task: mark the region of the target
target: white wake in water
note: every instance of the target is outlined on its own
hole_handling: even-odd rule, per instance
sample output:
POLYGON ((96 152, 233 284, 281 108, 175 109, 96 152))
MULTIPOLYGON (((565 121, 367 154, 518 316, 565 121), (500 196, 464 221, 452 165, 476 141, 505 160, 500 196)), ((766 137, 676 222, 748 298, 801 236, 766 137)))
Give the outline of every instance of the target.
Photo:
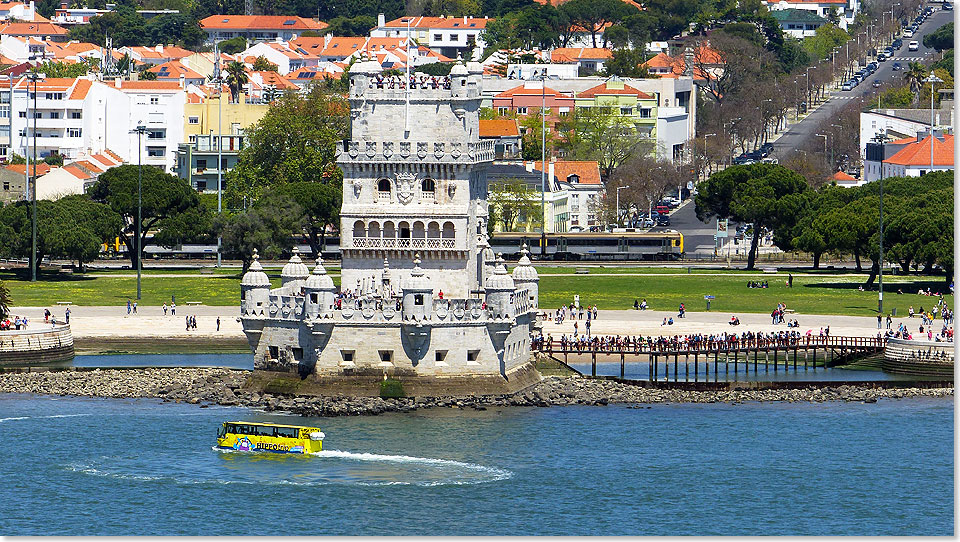
POLYGON ((62 418, 79 417, 83 416, 87 416, 90 414, 63 414, 59 415, 30 416, 9 417, 0 418, 0 423, 11 421, 23 420, 32 419, 43 419, 62 418))
POLYGON ((487 472, 501 474, 505 474, 507 478, 512 474, 505 470, 476 464, 444 459, 430 458, 400 455, 392 455, 369 453, 359 453, 336 450, 324 450, 319 452, 315 452, 308 455, 324 458, 328 457, 350 459, 360 461, 377 461, 401 463, 415 463, 427 465, 437 465, 462 468, 480 472, 487 472))

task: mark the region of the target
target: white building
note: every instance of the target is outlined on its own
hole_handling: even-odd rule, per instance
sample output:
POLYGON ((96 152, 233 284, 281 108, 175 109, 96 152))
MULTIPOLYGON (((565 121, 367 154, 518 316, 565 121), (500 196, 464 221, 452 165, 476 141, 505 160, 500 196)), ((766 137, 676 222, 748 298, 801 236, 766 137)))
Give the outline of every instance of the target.
POLYGON ((478 60, 486 46, 482 36, 489 19, 476 17, 435 17, 413 16, 403 17, 387 22, 383 14, 379 14, 377 26, 370 31, 370 37, 409 37, 447 57, 456 58, 459 54, 463 57, 478 60))
POLYGON ((200 21, 200 25, 207 34, 207 44, 242 36, 249 42, 287 40, 295 39, 305 31, 319 32, 328 27, 326 23, 311 19, 295 16, 272 16, 262 15, 258 16, 242 15, 212 15, 200 21))
POLYGON ((829 21, 834 13, 838 16, 838 26, 845 30, 853 22, 860 9, 860 0, 760 0, 770 11, 794 9, 811 11, 829 21))
MULTIPOLYGON (((930 109, 893 109, 883 108, 860 113, 860 150, 864 160, 864 169, 861 182, 868 182, 879 179, 882 169, 879 148, 874 142, 878 134, 884 134, 886 138, 884 153, 885 157, 892 156, 897 144, 903 144, 916 139, 916 134, 930 131, 930 109)), ((934 129, 952 126, 954 121, 953 100, 943 99, 941 103, 941 109, 934 111, 934 129)))
POLYGON ((317 67, 320 63, 319 57, 295 46, 292 42, 274 41, 270 42, 259 42, 239 54, 249 65, 256 59, 261 56, 278 67, 278 71, 282 76, 305 67, 317 67))

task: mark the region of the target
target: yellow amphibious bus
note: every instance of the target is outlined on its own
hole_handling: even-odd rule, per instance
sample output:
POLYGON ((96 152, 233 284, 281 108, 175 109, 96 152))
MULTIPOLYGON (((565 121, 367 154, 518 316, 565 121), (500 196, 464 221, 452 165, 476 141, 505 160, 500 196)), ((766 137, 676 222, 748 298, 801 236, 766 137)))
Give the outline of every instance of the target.
POLYGON ((237 422, 224 422, 218 432, 217 447, 221 449, 241 451, 283 453, 311 453, 321 451, 324 434, 319 428, 265 423, 237 421, 237 422))

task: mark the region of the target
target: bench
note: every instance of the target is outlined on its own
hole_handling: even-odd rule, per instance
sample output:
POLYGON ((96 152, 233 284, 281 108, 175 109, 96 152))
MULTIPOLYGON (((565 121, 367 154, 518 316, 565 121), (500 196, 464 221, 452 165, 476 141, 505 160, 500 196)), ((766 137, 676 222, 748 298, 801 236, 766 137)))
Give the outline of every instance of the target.
POLYGON ((796 311, 793 309, 786 308, 788 309, 784 309, 784 313, 787 314, 795 314, 796 311))
POLYGON ((58 301, 57 304, 59 306, 67 306, 72 305, 72 302, 68 301, 58 301))
POLYGON ((767 273, 774 274, 778 273, 778 269, 774 267, 769 267, 767 268, 763 268, 763 273, 767 273))
POLYGON ((575 274, 589 274, 589 269, 585 268, 578 268, 575 270, 575 274))
POLYGON ((188 302, 186 302, 186 305, 189 306, 197 306, 202 305, 202 302, 192 301, 188 302))
POLYGON ((201 268, 199 272, 201 273, 199 274, 214 274, 214 270, 211 268, 201 268))

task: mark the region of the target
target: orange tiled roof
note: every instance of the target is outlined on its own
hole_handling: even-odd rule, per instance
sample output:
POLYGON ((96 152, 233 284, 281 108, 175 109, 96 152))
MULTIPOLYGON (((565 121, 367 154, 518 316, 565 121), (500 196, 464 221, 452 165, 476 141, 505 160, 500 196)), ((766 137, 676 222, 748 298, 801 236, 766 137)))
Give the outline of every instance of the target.
POLYGON ((201 20, 200 24, 202 28, 209 29, 278 30, 278 29, 303 31, 308 30, 321 30, 330 26, 324 22, 297 16, 275 16, 219 15, 212 15, 201 20))
MULTIPOLYGON (((577 175, 579 178, 579 184, 600 185, 601 180, 598 163, 595 161, 573 161, 560 160, 553 162, 554 170, 554 175, 560 182, 566 182, 570 175, 577 175)), ((542 162, 538 161, 533 165, 538 171, 542 171, 542 162)))
POLYGON ((636 95, 638 99, 654 99, 654 96, 638 90, 628 85, 624 85, 622 89, 612 88, 608 88, 606 83, 601 84, 577 94, 576 98, 591 98, 603 95, 636 95))
POLYGON ((93 173, 102 173, 104 170, 99 167, 95 165, 91 162, 86 160, 76 161, 75 163, 85 168, 93 173))
POLYGON ((833 175, 831 177, 832 180, 839 181, 856 181, 856 178, 842 171, 838 171, 833 175))
POLYGON ((121 81, 121 90, 141 90, 164 91, 174 91, 183 90, 176 81, 149 81, 140 80, 136 81, 121 81))
POLYGON ((290 89, 296 90, 298 87, 286 79, 278 73, 274 71, 255 71, 250 74, 258 74, 262 79, 264 85, 273 85, 277 90, 290 89))
POLYGON ((75 100, 81 100, 85 98, 90 89, 92 85, 92 81, 85 79, 78 79, 68 99, 75 100))
MULTIPOLYGON (((30 168, 34 175, 43 175, 52 170, 51 166, 45 163, 41 163, 37 164, 31 164, 30 168)), ((22 175, 26 175, 27 168, 26 164, 14 164, 5 166, 6 169, 22 175)))
POLYGON ((79 179, 85 180, 92 178, 92 175, 83 170, 75 165, 71 164, 69 165, 65 165, 63 169, 79 179))
POLYGON ((158 77, 165 79, 177 79, 182 75, 187 79, 206 79, 203 75, 189 68, 179 61, 173 60, 153 67, 147 70, 158 75, 158 77))
POLYGON ((50 23, 18 22, 5 24, 0 30, 0 34, 18 36, 66 36, 67 30, 60 26, 50 23))
POLYGON ((482 138, 507 137, 519 137, 519 130, 516 119, 480 119, 479 124, 479 136, 482 138))
POLYGON ((406 29, 408 18, 410 22, 410 29, 475 29, 480 30, 485 29, 486 25, 491 19, 476 17, 430 17, 422 16, 420 17, 403 17, 395 19, 386 23, 384 27, 406 29))
MULTIPOLYGON (((567 2, 569 0, 533 0, 542 5, 550 4, 555 7, 557 7, 567 2)), ((621 0, 625 3, 634 7, 640 10, 644 10, 643 6, 637 2, 633 0, 621 0)))
POLYGON ((110 157, 114 159, 114 161, 120 164, 124 163, 123 162, 123 159, 117 154, 111 150, 109 149, 104 149, 103 153, 110 157))
POLYGON ((568 96, 560 92, 549 87, 543 87, 543 89, 532 88, 528 88, 523 85, 518 86, 495 95, 496 98, 509 97, 517 95, 534 95, 538 96, 542 95, 555 96, 568 96))
POLYGON ((551 55, 552 62, 568 62, 583 59, 612 59, 612 50, 604 48, 582 48, 560 48, 554 49, 551 55))
POLYGON ((954 160, 953 135, 943 135, 943 140, 929 136, 922 140, 908 145, 883 162, 884 163, 907 166, 929 166, 931 154, 931 140, 933 147, 933 166, 954 166, 954 160))

